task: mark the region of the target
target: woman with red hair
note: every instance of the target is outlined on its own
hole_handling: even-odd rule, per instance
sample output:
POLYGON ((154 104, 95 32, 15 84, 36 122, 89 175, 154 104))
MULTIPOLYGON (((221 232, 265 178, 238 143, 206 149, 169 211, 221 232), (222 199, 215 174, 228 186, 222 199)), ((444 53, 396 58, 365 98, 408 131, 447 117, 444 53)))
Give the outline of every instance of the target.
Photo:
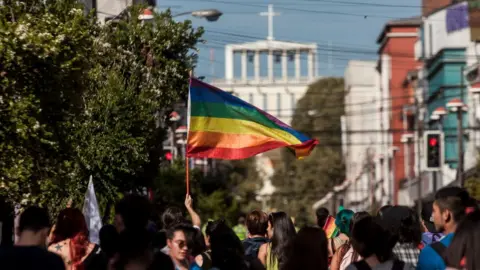
POLYGON ((61 256, 65 263, 66 270, 81 270, 98 269, 99 264, 104 264, 101 253, 99 246, 88 241, 89 232, 86 223, 84 216, 81 211, 75 208, 66 208, 59 213, 51 239, 48 250, 61 256))

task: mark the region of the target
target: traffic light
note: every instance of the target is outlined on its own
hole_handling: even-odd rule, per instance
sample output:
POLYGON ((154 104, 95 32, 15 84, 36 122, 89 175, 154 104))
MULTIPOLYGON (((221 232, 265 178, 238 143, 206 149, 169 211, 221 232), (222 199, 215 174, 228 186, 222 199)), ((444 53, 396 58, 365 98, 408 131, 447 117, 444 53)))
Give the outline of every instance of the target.
POLYGON ((442 137, 440 132, 426 132, 425 136, 426 152, 426 170, 437 170, 441 168, 443 161, 443 148, 442 137))

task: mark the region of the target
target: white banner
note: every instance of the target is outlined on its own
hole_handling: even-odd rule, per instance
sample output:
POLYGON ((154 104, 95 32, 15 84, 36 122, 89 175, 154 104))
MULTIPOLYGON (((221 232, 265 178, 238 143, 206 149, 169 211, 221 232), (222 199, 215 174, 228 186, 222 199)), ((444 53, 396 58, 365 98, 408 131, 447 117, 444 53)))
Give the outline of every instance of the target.
POLYGON ((102 226, 102 222, 98 205, 94 189, 93 181, 92 180, 92 176, 90 176, 88 187, 85 195, 85 199, 83 207, 83 213, 85 217, 88 229, 89 229, 89 241, 96 244, 100 244, 99 237, 99 233, 102 226))

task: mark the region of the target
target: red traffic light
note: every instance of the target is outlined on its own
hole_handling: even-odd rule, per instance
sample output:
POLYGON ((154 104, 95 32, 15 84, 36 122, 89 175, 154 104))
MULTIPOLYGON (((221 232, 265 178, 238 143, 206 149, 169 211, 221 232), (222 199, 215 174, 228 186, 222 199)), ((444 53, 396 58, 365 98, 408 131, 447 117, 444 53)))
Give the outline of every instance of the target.
POLYGON ((168 152, 165 154, 165 158, 168 160, 172 160, 172 156, 173 157, 171 152, 168 152))
POLYGON ((429 145, 432 147, 437 146, 438 142, 438 139, 434 137, 431 137, 429 140, 429 145))

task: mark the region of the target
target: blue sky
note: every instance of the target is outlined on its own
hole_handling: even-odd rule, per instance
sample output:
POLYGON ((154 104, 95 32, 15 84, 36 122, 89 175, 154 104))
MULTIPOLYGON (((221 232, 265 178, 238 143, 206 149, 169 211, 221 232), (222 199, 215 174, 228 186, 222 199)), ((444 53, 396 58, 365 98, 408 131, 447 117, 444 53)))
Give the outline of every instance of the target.
POLYGON ((267 4, 273 4, 275 11, 282 15, 274 17, 274 35, 276 40, 304 42, 315 42, 318 46, 318 75, 323 76, 342 76, 349 59, 376 59, 376 52, 378 47, 375 41, 386 22, 393 19, 419 15, 421 11, 421 0, 273 0, 267 1, 263 0, 157 0, 157 7, 161 10, 171 8, 173 14, 202 9, 214 8, 224 12, 223 16, 216 22, 212 22, 187 16, 181 16, 177 20, 191 20, 195 27, 203 26, 205 30, 204 38, 207 44, 200 44, 199 63, 195 72, 197 76, 205 76, 209 80, 213 78, 222 78, 224 74, 224 45, 231 43, 240 43, 249 42, 266 38, 268 30, 267 18, 258 14, 267 10, 267 4), (210 55, 213 48, 214 62, 210 61, 210 55))

